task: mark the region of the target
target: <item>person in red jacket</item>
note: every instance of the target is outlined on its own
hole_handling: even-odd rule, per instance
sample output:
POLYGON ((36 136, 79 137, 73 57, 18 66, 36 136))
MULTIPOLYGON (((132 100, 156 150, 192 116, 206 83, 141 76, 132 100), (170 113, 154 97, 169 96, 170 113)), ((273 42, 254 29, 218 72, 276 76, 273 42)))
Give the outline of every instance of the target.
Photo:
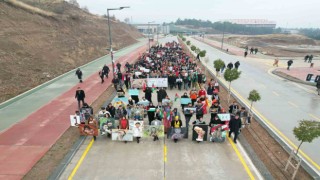
POLYGON ((206 93, 205 88, 201 88, 198 93, 198 97, 202 97, 202 96, 206 97, 206 93))

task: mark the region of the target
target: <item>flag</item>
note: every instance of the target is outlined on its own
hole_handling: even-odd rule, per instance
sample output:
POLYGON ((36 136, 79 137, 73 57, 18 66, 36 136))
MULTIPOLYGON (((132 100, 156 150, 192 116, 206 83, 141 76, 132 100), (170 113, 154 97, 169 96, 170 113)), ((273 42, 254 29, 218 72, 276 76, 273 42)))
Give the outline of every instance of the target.
POLYGON ((146 83, 144 81, 142 89, 144 92, 146 89, 146 83))
POLYGON ((179 100, 179 96, 176 92, 175 97, 175 102, 178 98, 179 100))
POLYGON ((154 92, 155 88, 154 84, 152 84, 152 92, 154 92))

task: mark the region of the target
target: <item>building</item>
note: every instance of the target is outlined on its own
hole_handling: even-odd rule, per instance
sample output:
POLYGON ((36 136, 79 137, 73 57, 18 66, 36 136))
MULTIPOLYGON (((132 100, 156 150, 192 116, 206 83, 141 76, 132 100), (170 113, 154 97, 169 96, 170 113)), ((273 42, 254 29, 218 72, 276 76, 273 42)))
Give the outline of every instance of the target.
POLYGON ((170 33, 170 29, 169 25, 152 24, 132 24, 133 26, 137 28, 140 33, 145 34, 168 34, 170 33))
POLYGON ((271 21, 264 19, 230 19, 228 20, 224 20, 224 21, 232 23, 237 24, 243 25, 247 27, 261 27, 270 28, 274 28, 276 27, 276 23, 275 21, 271 21))

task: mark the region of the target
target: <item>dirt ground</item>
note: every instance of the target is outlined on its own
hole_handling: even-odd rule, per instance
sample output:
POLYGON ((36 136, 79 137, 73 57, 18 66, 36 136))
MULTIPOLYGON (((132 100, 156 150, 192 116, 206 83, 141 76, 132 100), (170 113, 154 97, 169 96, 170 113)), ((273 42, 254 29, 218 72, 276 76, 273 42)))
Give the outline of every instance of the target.
MULTIPOLYGON (((264 54, 273 56, 282 57, 303 57, 308 54, 312 54, 315 56, 320 53, 320 41, 318 40, 311 39, 307 37, 302 35, 292 34, 272 34, 268 35, 253 35, 249 36, 241 35, 226 35, 224 41, 228 44, 235 45, 235 46, 243 48, 247 46, 250 48, 252 47, 257 48, 264 54)), ((221 36, 209 36, 210 39, 221 41, 221 36)))
MULTIPOLYGON (((108 53, 106 49, 108 46, 108 28, 106 19, 88 13, 65 2, 50 4, 50 9, 57 11, 59 8, 63 8, 63 12, 54 17, 47 17, 36 14, 12 5, 0 0, 0 85, 0 103, 39 85, 60 75, 104 55, 108 53)), ((136 29, 128 25, 111 20, 111 29, 113 37, 113 48, 116 50, 135 43, 137 38, 143 37, 136 29)))
MULTIPOLYGON (((291 179, 292 172, 290 173, 284 171, 284 168, 289 157, 289 155, 283 147, 268 133, 266 129, 265 129, 254 119, 253 119, 250 126, 245 128, 241 131, 241 135, 246 139, 257 155, 264 164, 275 179, 291 179)), ((223 108, 227 110, 229 107, 227 100, 228 94, 227 90, 220 86, 219 96, 221 99, 221 104, 223 108)), ((310 180, 313 178, 301 167, 300 167, 296 176, 296 179, 310 180)), ((215 79, 208 71, 206 74, 208 81, 212 78, 215 79)), ((206 68, 200 63, 197 64, 204 70, 206 68)), ((187 49, 184 45, 183 49, 187 52, 187 49)), ((230 103, 236 100, 231 98, 230 103)), ((192 59, 195 59, 194 55, 192 59)), ((182 41, 179 42, 182 44, 182 41)))
MULTIPOLYGON (((69 128, 59 139, 50 149, 37 163, 24 177, 23 179, 26 180, 33 180, 40 179, 38 180, 47 179, 51 174, 58 166, 63 159, 73 146, 75 142, 79 139, 79 132, 78 128, 74 127, 69 127, 69 128)), ((98 112, 105 101, 112 96, 115 92, 115 91, 114 87, 110 86, 109 86, 103 94, 95 101, 90 105, 94 110, 94 114, 98 113, 98 112)))

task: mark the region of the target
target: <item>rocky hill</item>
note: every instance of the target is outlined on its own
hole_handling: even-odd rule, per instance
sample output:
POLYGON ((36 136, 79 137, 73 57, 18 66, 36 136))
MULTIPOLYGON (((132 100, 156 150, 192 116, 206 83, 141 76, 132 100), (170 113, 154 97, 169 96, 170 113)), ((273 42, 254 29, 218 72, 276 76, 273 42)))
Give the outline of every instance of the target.
MULTIPOLYGON (((79 66, 89 62, 100 56, 107 54, 108 40, 108 30, 107 21, 105 18, 93 15, 75 6, 63 1, 46 1, 51 3, 41 2, 42 7, 38 8, 25 4, 15 0, 5 0, 0 2, 0 85, 0 103, 36 86, 79 66)), ((111 22, 114 49, 118 49, 129 45, 135 43, 137 38, 143 37, 136 29, 126 24, 116 21, 114 18, 111 22)))

